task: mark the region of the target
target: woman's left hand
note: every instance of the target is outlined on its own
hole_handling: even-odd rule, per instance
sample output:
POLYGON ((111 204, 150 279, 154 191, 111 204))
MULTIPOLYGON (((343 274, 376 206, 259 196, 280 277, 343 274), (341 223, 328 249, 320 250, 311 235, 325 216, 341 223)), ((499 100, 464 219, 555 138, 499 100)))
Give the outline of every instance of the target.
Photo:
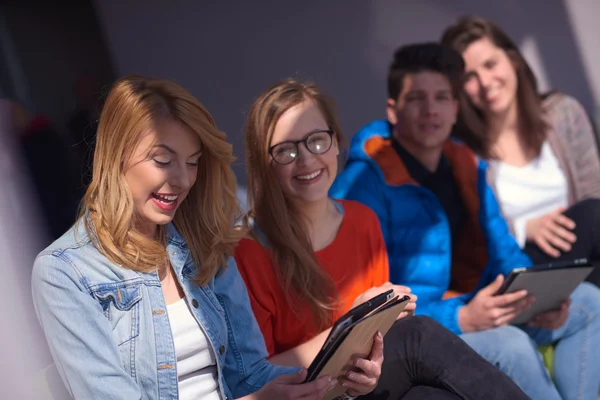
POLYGON ((351 396, 359 396, 367 394, 373 391, 377 385, 380 377, 384 358, 383 351, 383 335, 378 331, 374 338, 372 349, 368 359, 364 359, 358 358, 353 361, 352 365, 353 369, 349 370, 341 380, 341 386, 347 389, 347 393, 351 396))

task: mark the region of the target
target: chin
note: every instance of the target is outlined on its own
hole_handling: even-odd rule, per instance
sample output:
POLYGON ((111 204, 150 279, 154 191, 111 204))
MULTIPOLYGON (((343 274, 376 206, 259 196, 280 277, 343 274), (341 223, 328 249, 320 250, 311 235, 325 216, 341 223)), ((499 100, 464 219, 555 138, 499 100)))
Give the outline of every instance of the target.
POLYGON ((302 203, 313 203, 321 201, 328 198, 328 192, 317 191, 313 191, 310 193, 299 193, 295 196, 294 196, 296 200, 302 203))
POLYGON ((494 103, 488 104, 487 109, 492 113, 503 113, 507 111, 511 106, 513 102, 514 98, 515 97, 504 96, 504 97, 497 100, 494 103))
POLYGON ((152 222, 158 225, 166 225, 173 221, 173 216, 164 215, 160 215, 158 216, 154 216, 154 218, 152 218, 152 222))
POLYGON ((431 137, 427 139, 429 140, 423 140, 420 144, 423 148, 427 148, 430 149, 443 147, 444 143, 448 140, 450 135, 448 134, 449 135, 445 135, 437 137, 431 137))

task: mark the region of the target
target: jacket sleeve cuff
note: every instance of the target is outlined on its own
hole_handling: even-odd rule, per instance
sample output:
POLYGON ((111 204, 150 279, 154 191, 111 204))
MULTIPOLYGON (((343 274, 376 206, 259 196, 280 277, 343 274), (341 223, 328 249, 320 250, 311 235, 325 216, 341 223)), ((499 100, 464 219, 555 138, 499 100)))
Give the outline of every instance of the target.
POLYGON ((440 301, 430 304, 429 307, 431 317, 433 318, 449 330, 458 335, 463 333, 458 322, 458 309, 466 304, 466 295, 454 298, 440 301))

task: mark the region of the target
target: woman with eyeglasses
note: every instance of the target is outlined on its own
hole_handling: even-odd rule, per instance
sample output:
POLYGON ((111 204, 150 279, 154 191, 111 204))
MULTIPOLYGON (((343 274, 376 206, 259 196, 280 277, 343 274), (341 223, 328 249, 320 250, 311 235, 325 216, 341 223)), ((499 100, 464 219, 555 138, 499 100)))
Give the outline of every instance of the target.
MULTIPOLYGON (((264 337, 271 363, 289 366, 307 367, 321 348, 334 321, 354 306, 390 288, 401 294, 411 293, 409 288, 391 285, 388 281, 388 258, 378 219, 370 209, 356 202, 330 199, 327 193, 337 173, 338 157, 343 141, 332 102, 315 86, 289 79, 273 86, 258 97, 251 107, 247 123, 246 150, 249 172, 248 191, 249 217, 246 221, 250 236, 241 240, 235 252, 236 261, 247 286, 252 307, 264 337)), ((355 359, 347 374, 338 378, 349 399, 359 395, 365 398, 525 398, 524 394, 503 374, 481 358, 460 339, 429 318, 409 316, 416 307, 412 302, 384 338, 376 335, 370 356, 355 359)))

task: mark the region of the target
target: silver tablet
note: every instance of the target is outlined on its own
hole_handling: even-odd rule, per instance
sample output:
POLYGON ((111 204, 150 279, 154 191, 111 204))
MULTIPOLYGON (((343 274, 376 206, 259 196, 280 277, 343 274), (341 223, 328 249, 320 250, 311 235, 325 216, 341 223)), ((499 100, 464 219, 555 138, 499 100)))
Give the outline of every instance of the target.
POLYGON ((540 313, 556 309, 566 300, 581 282, 585 280, 595 267, 585 259, 579 259, 572 261, 539 265, 528 268, 519 268, 512 271, 506 279, 502 287, 497 294, 511 293, 525 289, 532 296, 536 299, 532 306, 514 318, 510 323, 515 325, 526 323, 536 315, 540 313))

